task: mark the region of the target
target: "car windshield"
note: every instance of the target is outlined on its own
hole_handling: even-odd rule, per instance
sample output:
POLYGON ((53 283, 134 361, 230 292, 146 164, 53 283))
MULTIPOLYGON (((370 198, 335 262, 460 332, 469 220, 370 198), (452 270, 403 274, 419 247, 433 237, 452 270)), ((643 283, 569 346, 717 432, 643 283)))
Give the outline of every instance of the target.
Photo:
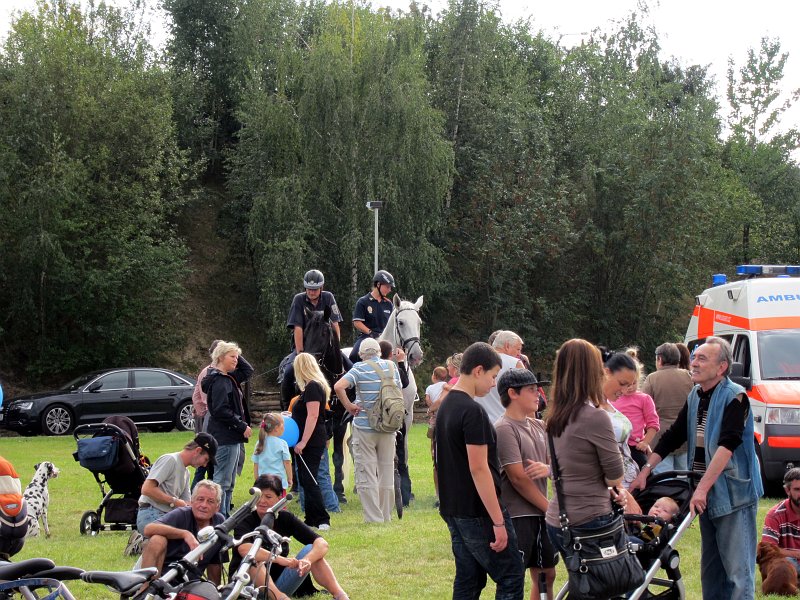
POLYGON ((763 380, 800 380, 800 330, 781 330, 760 332, 758 336, 758 345, 761 367, 761 376, 763 380))
POLYGON ((82 375, 71 381, 61 388, 61 391, 65 391, 69 392, 74 391, 80 388, 98 376, 99 372, 94 372, 88 374, 82 375))

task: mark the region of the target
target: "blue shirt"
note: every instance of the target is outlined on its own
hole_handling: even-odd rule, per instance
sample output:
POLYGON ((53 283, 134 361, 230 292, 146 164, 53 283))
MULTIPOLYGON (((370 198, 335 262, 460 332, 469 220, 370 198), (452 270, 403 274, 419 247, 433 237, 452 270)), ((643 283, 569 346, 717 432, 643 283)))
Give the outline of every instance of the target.
MULTIPOLYGON (((378 397, 381 386, 381 377, 365 360, 356 363, 343 377, 356 388, 356 399, 355 404, 361 408, 361 412, 353 421, 353 425, 360 429, 371 429, 368 420, 367 411, 371 409, 378 397)), ((399 373, 396 365, 389 361, 378 358, 370 360, 375 363, 387 374, 393 369, 395 382, 402 390, 399 373)))
POLYGON ((284 461, 290 461, 291 459, 287 442, 279 437, 270 435, 265 438, 264 448, 260 454, 253 454, 252 461, 257 465, 258 475, 270 474, 280 476, 284 489, 288 489, 288 481, 284 461))
MULTIPOLYGON (((370 293, 358 299, 353 314, 352 321, 362 321, 371 330, 373 337, 379 337, 385 328, 394 307, 393 303, 389 299, 378 301, 370 293)), ((366 334, 361 333, 362 336, 366 334)))

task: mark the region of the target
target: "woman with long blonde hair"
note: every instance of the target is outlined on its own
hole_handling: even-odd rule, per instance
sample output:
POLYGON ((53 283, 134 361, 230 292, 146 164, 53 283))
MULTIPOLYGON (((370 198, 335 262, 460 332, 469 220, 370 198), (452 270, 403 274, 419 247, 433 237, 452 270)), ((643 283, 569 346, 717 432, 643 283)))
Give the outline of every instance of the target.
POLYGON ((299 400, 292 407, 292 418, 297 422, 301 437, 294 448, 297 459, 298 482, 303 488, 305 499, 305 524, 324 530, 330 529, 330 517, 325 508, 321 491, 316 478, 325 448, 327 436, 324 420, 325 408, 329 398, 331 389, 316 360, 311 354, 302 352, 296 356, 293 363, 296 382, 301 392, 299 400))

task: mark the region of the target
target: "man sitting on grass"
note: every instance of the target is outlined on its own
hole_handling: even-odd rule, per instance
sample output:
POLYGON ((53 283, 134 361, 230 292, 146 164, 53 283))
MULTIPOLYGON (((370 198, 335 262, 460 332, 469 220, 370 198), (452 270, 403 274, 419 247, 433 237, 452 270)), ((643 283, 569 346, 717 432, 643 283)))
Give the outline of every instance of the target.
MULTIPOLYGON (((156 566, 159 570, 159 574, 163 573, 164 564, 170 565, 198 546, 197 535, 200 530, 209 525, 215 526, 223 522, 224 518, 219 511, 222 498, 222 488, 211 480, 200 480, 193 490, 189 506, 176 508, 145 527, 144 536, 149 538, 144 546, 141 563, 142 568, 156 566)), ((221 583, 221 566, 220 547, 222 542, 219 542, 201 557, 192 576, 199 579, 205 570, 208 579, 217 585, 221 583)))

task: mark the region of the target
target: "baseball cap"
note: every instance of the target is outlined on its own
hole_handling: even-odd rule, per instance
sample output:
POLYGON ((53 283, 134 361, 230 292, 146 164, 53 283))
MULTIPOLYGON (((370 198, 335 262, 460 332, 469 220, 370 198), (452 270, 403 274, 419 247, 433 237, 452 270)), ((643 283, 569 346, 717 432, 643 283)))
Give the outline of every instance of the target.
POLYGON ((218 446, 217 442, 213 436, 207 433, 203 432, 198 434, 197 434, 193 441, 201 448, 207 452, 209 456, 208 466, 216 464, 215 457, 218 446))
POLYGON ((359 356, 366 353, 368 351, 372 351, 380 355, 380 346, 377 340, 370 338, 365 338, 362 342, 359 348, 359 356))
POLYGON ((538 386, 538 381, 535 375, 527 369, 521 368, 513 368, 503 373, 497 382, 497 391, 501 395, 507 392, 509 388, 519 389, 519 388, 531 385, 538 386))

